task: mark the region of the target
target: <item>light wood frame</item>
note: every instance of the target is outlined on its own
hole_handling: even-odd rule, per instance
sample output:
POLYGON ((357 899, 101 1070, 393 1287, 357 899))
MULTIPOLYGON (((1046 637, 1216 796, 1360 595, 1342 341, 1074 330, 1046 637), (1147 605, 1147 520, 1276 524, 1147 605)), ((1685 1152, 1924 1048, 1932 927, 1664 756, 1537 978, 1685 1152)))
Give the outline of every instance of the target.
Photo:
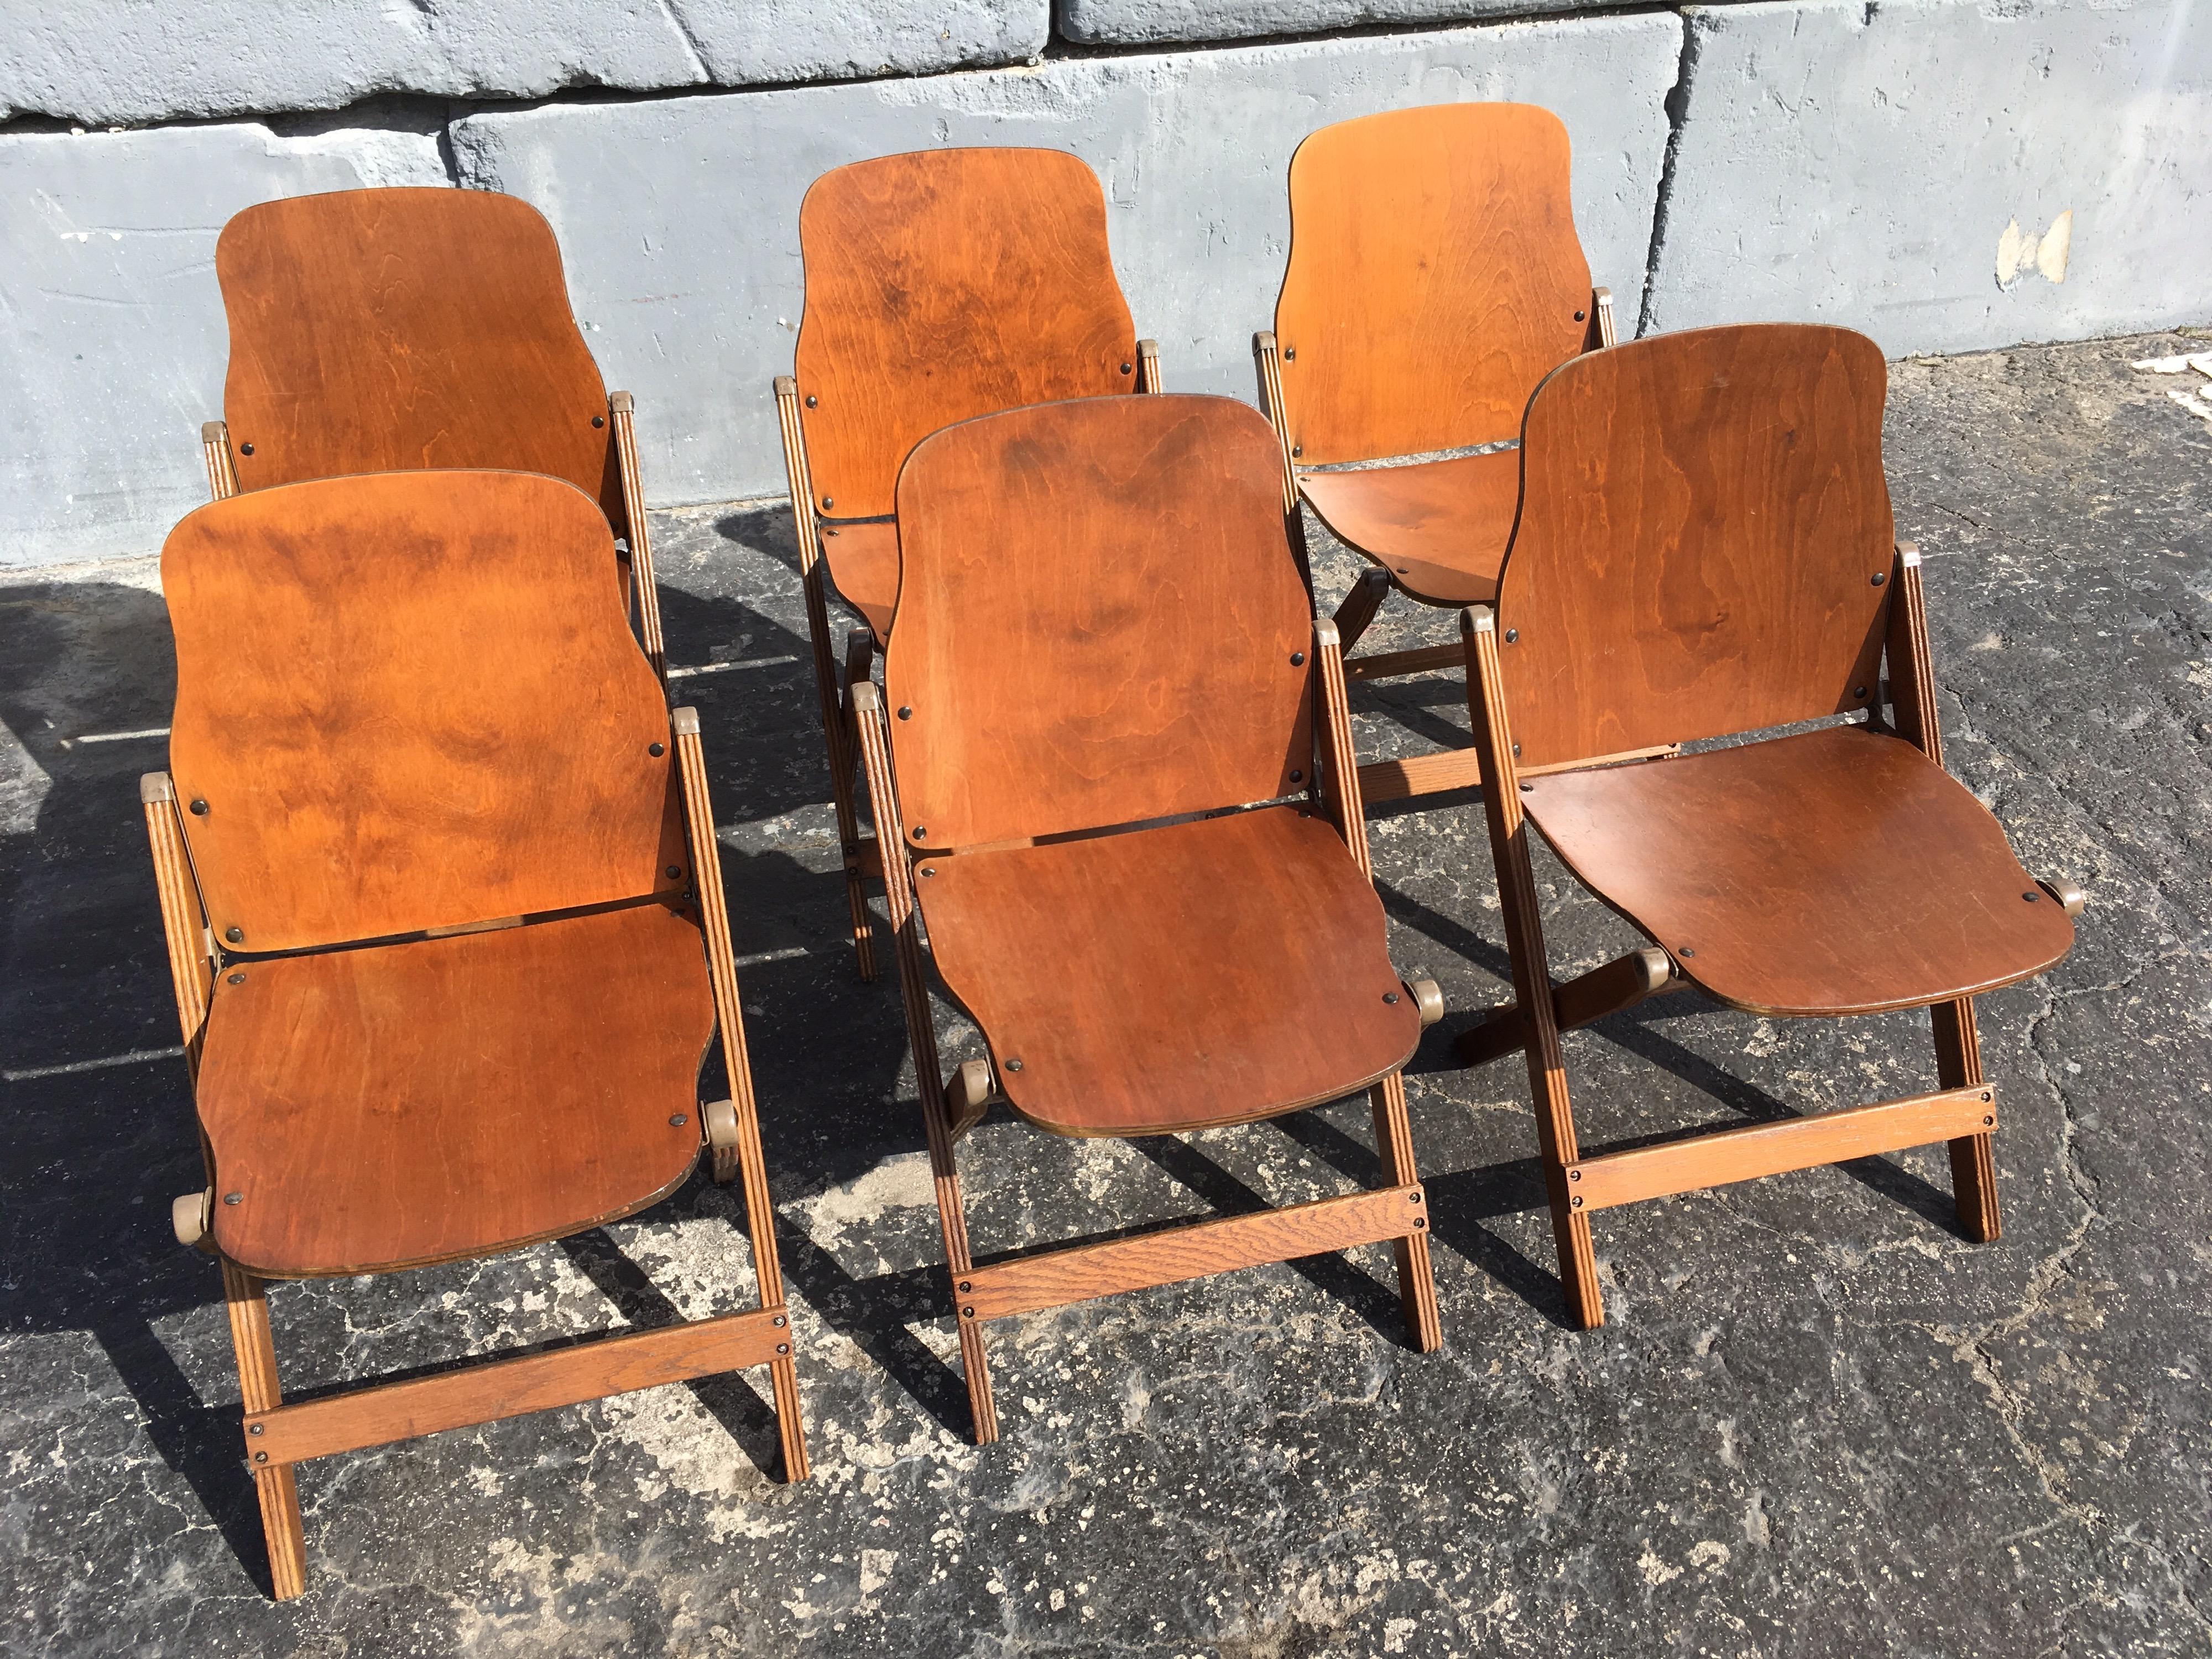
MULTIPOLYGON (((2002 1234, 1992 1147, 1998 1117, 1994 1089, 1983 1075, 1972 998, 1931 1006, 1939 1091, 1771 1123, 1721 1128, 1650 1146, 1586 1158, 1579 1152, 1559 1035, 1670 988, 1680 971, 1664 950, 1644 948, 1562 984, 1550 977, 1501 668, 1495 611, 1478 605, 1461 613, 1469 668, 1468 700, 1482 767, 1498 782, 1483 797, 1514 981, 1515 1002, 1461 1036, 1456 1047, 1462 1062, 1474 1065, 1519 1048, 1526 1057, 1563 1286, 1572 1322, 1586 1329, 1604 1322, 1589 1217, 1601 1208, 1942 1141, 1949 1146, 1958 1223, 1972 1241, 1991 1242, 2002 1234)), ((1939 766, 1942 763, 1918 550, 1910 542, 1897 545, 1885 652, 1895 730, 1939 766)), ((2040 884, 2072 915, 2083 908, 2081 891, 2066 884, 2040 884)), ((1607 764, 1610 758, 1574 763, 1575 769, 1607 764)))
MULTIPOLYGON (((361 1387, 286 1406, 283 1400, 264 1280, 225 1259, 220 1264, 240 1382, 246 1456, 259 1498, 274 1599, 292 1600, 305 1591, 305 1541, 295 1468, 303 1461, 761 1364, 769 1368, 786 1480, 810 1476, 787 1304, 784 1297, 696 710, 672 709, 671 725, 712 989, 732 1098, 703 1106, 698 1116, 717 1182, 742 1180, 760 1304, 753 1310, 592 1340, 573 1346, 480 1361, 434 1376, 361 1387)), ((160 771, 142 777, 141 793, 188 1072, 196 1087, 212 981, 227 960, 207 924, 170 775, 160 771)), ((212 1235, 191 1242, 211 1252, 212 1235)))
MULTIPOLYGON (((1370 805, 1482 786, 1483 775, 1478 745, 1368 763, 1360 769, 1364 798, 1370 805)), ((1263 410, 1275 431, 1281 453, 1285 513, 1294 527, 1303 568, 1305 560, 1302 478, 1310 470, 1300 465, 1294 447, 1277 336, 1270 330, 1255 333, 1253 348, 1263 410)), ((1472 675, 1464 646, 1446 644, 1346 658, 1346 678, 1358 682, 1400 678, 1457 667, 1472 675)), ((1386 563, 1364 550, 1354 548, 1371 562, 1333 614, 1347 653, 1357 645, 1396 585, 1386 563)), ((1592 289, 1583 351, 1611 348, 1617 339, 1613 301, 1609 288, 1592 289)), ((1626 759, 1671 750, 1651 750, 1608 758, 1626 759)))
MULTIPOLYGON (((848 629, 842 661, 832 631, 830 603, 831 585, 805 443, 801 392, 795 375, 778 375, 773 384, 806 611, 817 697, 846 878, 850 926, 859 975, 872 982, 878 974, 865 881, 884 877, 876 836, 860 830, 855 775, 860 762, 852 699, 856 686, 872 682, 878 643, 872 628, 848 629)), ((1137 341, 1133 391, 1140 395, 1162 391, 1158 341, 1148 337, 1137 341)))
MULTIPOLYGON (((643 650, 665 688, 666 668, 662 623, 635 429, 635 402, 630 392, 618 391, 609 394, 608 406, 628 525, 625 537, 629 580, 626 598, 643 650)), ((239 494, 238 477, 226 420, 210 420, 201 425, 201 443, 211 500, 219 501, 239 494)))
MULTIPOLYGON (((994 1318, 1372 1243, 1393 1243, 1408 1334, 1420 1352, 1434 1352, 1442 1343, 1428 1236, 1428 1206, 1415 1166, 1401 1072, 1393 1071, 1369 1090, 1384 1186, 1294 1206, 1168 1227, 1101 1243, 1048 1249, 977 1268, 973 1260, 955 1155, 956 1143, 981 1116, 991 1097, 984 1062, 969 1061, 946 1081, 938 1049, 912 871, 915 854, 902 846, 884 867, 908 1034, 915 1058, 975 1443, 994 1442, 999 1431, 982 1327, 994 1318)), ((1337 629, 1332 623, 1316 623, 1316 693, 1328 811, 1364 876, 1372 881, 1337 629)), ((901 823, 882 696, 872 682, 853 690, 854 725, 875 823, 901 823)), ((1426 1022, 1434 998, 1415 988, 1426 1022)))

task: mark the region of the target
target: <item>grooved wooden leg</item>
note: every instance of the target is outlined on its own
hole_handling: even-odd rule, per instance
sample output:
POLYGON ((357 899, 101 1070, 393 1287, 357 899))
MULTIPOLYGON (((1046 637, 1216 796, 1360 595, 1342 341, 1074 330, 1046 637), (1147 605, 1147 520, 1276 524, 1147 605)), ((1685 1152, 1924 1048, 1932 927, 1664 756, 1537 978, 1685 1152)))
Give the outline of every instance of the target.
MULTIPOLYGON (((1402 1304, 1409 1335, 1421 1352, 1434 1352, 1443 1345, 1425 1206, 1418 1231, 1393 1241, 1402 1304)), ((1395 1186, 1411 1185, 1418 1182, 1401 1073, 1395 1073, 1370 1089, 1370 1102, 1385 1184, 1395 1186)))
MULTIPOLYGON (((248 1413, 271 1410, 282 1403, 272 1335, 262 1282, 226 1261, 222 1264, 226 1302, 240 1372, 243 1409, 248 1413)), ((304 1531, 293 1467, 288 1464, 255 1468, 254 1480, 261 1510, 270 1565, 272 1596, 278 1601, 295 1599, 304 1592, 304 1531)))
POLYGON ((787 1481, 803 1481, 811 1476, 811 1463, 805 1442, 794 1360, 791 1355, 782 1355, 770 1361, 770 1374, 787 1481))
MULTIPOLYGON (((1991 1133, 1960 1137, 1948 1143, 1953 1175, 1956 1214, 1962 1228, 1974 1242, 1994 1242, 2002 1235, 1991 1133)), ((1984 1083, 1973 1006, 1970 998, 1934 1006, 1930 1010, 1940 1081, 1946 1088, 1978 1086, 1984 1083)))

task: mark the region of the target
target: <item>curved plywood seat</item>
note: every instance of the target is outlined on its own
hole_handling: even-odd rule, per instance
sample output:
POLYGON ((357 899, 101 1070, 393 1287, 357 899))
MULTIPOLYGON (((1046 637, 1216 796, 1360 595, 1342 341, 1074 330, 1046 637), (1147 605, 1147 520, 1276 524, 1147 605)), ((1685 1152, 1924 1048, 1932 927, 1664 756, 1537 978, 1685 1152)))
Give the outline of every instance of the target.
POLYGON ((1522 800, 1529 815, 1576 875, 1673 955, 1682 974, 1724 1002, 1761 1014, 1831 1016, 1918 1006, 1978 994, 2044 972, 2071 948, 2073 925, 2018 861, 1995 817, 1961 784, 1903 739, 1853 725, 1677 757, 1529 779, 1522 800))
POLYGON ((1422 603, 1455 606, 1494 600, 1518 501, 1520 459, 1516 449, 1401 465, 1302 474, 1299 481, 1306 500, 1339 540, 1380 562, 1400 589, 1422 603))
POLYGON ((863 616, 879 644, 888 639, 899 592, 900 570, 897 526, 891 521, 842 523, 822 527, 822 546, 836 589, 863 616))
POLYGON ((198 1090, 219 1192, 240 1196, 214 1206, 216 1243, 228 1259, 264 1277, 355 1274, 484 1254, 586 1229, 646 1206, 688 1176, 700 1152, 696 1081, 714 1018, 697 921, 660 905, 652 904, 525 927, 240 964, 216 984, 198 1090))
POLYGON ((1401 1066, 1417 1045, 1419 1015, 1389 961, 1381 902, 1328 824, 1291 808, 1278 807, 1095 839, 927 860, 916 866, 917 890, 939 974, 987 1035, 1004 1092, 1018 1111, 1042 1127, 1070 1135, 1146 1135, 1255 1121, 1359 1091, 1401 1066))

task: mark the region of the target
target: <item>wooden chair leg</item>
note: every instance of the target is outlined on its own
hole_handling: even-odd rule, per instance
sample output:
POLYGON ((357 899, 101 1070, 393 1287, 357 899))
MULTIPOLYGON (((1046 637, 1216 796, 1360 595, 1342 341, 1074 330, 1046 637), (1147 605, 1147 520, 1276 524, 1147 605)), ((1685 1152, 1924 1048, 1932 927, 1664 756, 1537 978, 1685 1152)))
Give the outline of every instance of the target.
MULTIPOLYGON (((225 1295, 240 1379, 243 1410, 248 1414, 273 1409, 281 1403, 272 1333, 262 1282, 227 1261, 222 1263, 225 1295)), ((257 1467, 253 1472, 269 1557, 272 1596, 278 1601, 295 1599, 304 1592, 304 1531, 293 1465, 287 1463, 257 1467)))
POLYGON ((1464 611, 1461 623, 1469 659, 1468 691, 1471 714, 1485 775, 1497 781, 1483 795, 1518 1006, 1523 1011, 1527 1060, 1562 1282, 1571 1319, 1579 1328, 1595 1328, 1604 1318, 1589 1218, 1571 1191, 1567 1167, 1579 1158, 1556 1016, 1556 988, 1549 973, 1507 716, 1503 702, 1494 613, 1486 606, 1464 611))
MULTIPOLYGON (((1419 1352, 1434 1352, 1443 1346, 1425 1216, 1414 1219, 1415 1232, 1394 1241, 1401 1295, 1409 1334, 1419 1352)), ((1418 1182, 1401 1073, 1394 1073, 1370 1091, 1379 1157, 1386 1185, 1409 1186, 1418 1182)))
MULTIPOLYGON (((1956 1213, 1962 1228, 1974 1242, 1994 1242, 2002 1235, 1991 1134, 1984 1133, 1954 1139, 1948 1143, 1954 1183, 1956 1213)), ((1984 1082, 1974 1011, 1971 999, 1962 999, 1930 1008, 1940 1081, 1945 1088, 1979 1086, 1984 1082)))
POLYGON ((880 693, 872 682, 853 688, 855 737, 863 759, 894 938, 905 1015, 918 1080, 932 1169, 975 1443, 988 1444, 998 1439, 998 1425, 981 1319, 959 1298, 972 1287, 973 1262, 927 986, 908 859, 902 839, 880 693))

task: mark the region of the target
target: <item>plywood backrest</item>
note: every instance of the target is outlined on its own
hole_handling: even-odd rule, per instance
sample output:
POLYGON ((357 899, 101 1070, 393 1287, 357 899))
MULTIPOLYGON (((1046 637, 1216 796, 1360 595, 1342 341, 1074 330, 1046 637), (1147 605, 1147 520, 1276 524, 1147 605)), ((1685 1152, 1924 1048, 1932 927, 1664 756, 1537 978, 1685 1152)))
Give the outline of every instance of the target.
POLYGON ((625 523, 604 382, 571 313, 557 243, 544 216, 518 198, 451 188, 375 188, 301 197, 262 204, 232 217, 219 239, 216 262, 231 331, 225 409, 240 489, 250 490, 311 478, 415 468, 489 468, 538 472, 566 479, 597 499, 619 534, 625 523))
POLYGON ((1524 426, 1521 514, 1504 570, 1497 616, 1507 704, 1523 765, 1564 762, 1806 720, 1870 707, 1890 591, 1894 533, 1881 452, 1887 370, 1879 349, 1862 334, 1826 327, 1761 324, 1658 337, 1577 358, 1550 375, 1530 402, 1524 426))
POLYGON ((972 147, 896 155, 843 167, 820 177, 805 194, 799 222, 806 292, 795 368, 817 509, 840 519, 890 514, 899 468, 914 445, 939 428, 1001 409, 1134 389, 1134 326, 1111 266, 1103 189, 1086 163, 1061 151, 972 147))
POLYGON ((1267 422, 1248 405, 1218 397, 1150 396, 1064 403, 981 417, 939 433, 917 447, 901 474, 897 501, 902 569, 899 619, 887 653, 885 684, 905 842, 939 848, 1097 828, 1274 798, 1300 788, 1310 764, 1313 618, 1282 514, 1279 453, 1267 422))
POLYGON ((605 574, 614 551, 608 524, 592 501, 563 482, 531 474, 417 471, 338 478, 245 493, 200 507, 167 538, 161 572, 176 643, 178 685, 170 757, 193 861, 216 936, 246 952, 325 945, 681 890, 685 866, 664 698, 605 574))
POLYGON ((1336 124, 1309 135, 1291 161, 1291 250, 1274 319, 1291 434, 1306 465, 1418 453, 1510 438, 1536 381, 1583 344, 1591 298, 1590 272, 1572 223, 1567 131, 1555 115, 1536 106, 1467 102, 1382 113, 1336 124))

